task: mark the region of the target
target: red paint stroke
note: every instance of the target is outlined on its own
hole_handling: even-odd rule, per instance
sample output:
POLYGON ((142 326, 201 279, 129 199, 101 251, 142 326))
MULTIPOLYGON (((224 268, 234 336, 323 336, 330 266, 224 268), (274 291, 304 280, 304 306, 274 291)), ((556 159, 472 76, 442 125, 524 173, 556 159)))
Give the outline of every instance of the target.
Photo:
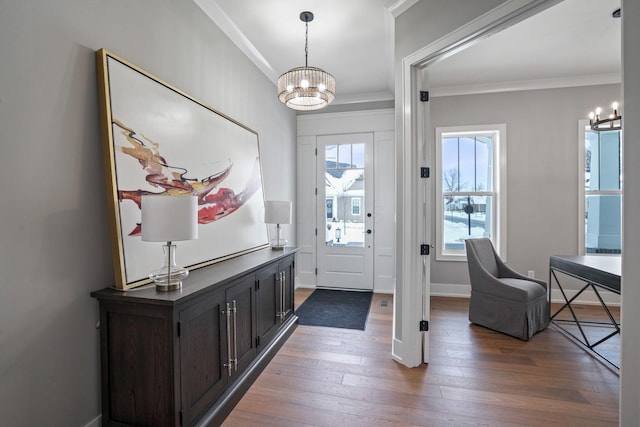
MULTIPOLYGON (((237 195, 231 188, 219 188, 215 193, 211 193, 230 173, 233 165, 229 159, 229 165, 222 170, 200 180, 187 177, 188 169, 170 165, 159 152, 159 144, 154 142, 143 136, 139 137, 135 131, 114 119, 113 124, 121 128, 121 132, 132 147, 117 147, 121 152, 137 159, 143 169, 147 174, 145 179, 150 186, 158 188, 163 191, 157 192, 138 189, 134 190, 118 190, 118 198, 120 202, 131 200, 141 209, 141 195, 156 194, 181 195, 196 195, 198 199, 198 224, 207 224, 230 215, 247 202, 260 187, 260 177, 259 158, 256 158, 252 172, 243 190, 237 195)), ((128 236, 141 236, 141 224, 137 223, 128 236)))

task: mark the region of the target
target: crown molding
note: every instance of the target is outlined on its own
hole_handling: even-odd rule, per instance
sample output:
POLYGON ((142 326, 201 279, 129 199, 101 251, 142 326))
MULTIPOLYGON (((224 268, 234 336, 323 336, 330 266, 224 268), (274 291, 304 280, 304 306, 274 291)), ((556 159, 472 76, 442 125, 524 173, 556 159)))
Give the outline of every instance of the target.
POLYGON ((394 17, 392 18, 396 18, 407 10, 414 5, 420 1, 418 0, 391 0, 385 4, 385 9, 394 17))
POLYGON ((267 77, 271 82, 277 82, 279 75, 270 64, 262 55, 258 50, 246 37, 223 10, 215 0, 193 0, 205 13, 231 40, 267 77))
POLYGON ((621 75, 617 73, 606 74, 553 78, 490 83, 432 87, 429 90, 431 97, 437 97, 507 92, 572 87, 601 85, 608 84, 621 84, 621 75))

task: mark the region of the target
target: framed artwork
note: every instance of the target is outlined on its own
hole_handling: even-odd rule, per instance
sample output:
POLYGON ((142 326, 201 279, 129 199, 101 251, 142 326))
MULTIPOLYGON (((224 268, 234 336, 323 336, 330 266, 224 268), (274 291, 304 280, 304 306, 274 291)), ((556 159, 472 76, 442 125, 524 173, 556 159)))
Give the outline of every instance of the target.
POLYGON ((178 242, 177 263, 191 269, 198 268, 268 246, 268 233, 264 219, 264 199, 257 133, 181 91, 102 48, 96 52, 102 137, 116 288, 124 290, 149 283, 149 272, 160 267, 163 257, 161 244, 141 241, 141 196, 146 194, 193 195, 198 196, 198 240, 178 242))

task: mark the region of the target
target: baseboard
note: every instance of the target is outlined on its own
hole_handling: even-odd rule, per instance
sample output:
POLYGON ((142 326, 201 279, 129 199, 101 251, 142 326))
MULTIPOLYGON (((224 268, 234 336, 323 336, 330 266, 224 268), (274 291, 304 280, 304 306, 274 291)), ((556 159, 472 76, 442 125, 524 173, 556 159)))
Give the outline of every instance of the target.
POLYGON ((86 424, 84 427, 101 427, 101 419, 102 419, 101 415, 98 415, 95 419, 86 424))
MULTIPOLYGON (((431 283, 431 296, 465 298, 470 298, 471 292, 471 287, 467 284, 453 284, 431 283)), ((594 291, 589 290, 582 293, 579 298, 574 301, 575 304, 592 305, 599 305, 600 303, 594 291)), ((601 292, 600 295, 608 306, 620 307, 620 296, 609 292, 601 292)), ((558 289, 554 288, 551 292, 551 299, 552 303, 564 303, 565 301, 561 293, 558 289)), ((577 291, 568 291, 568 295, 572 295, 577 291)))
POLYGON ((470 298, 471 293, 471 289, 470 285, 469 285, 434 283, 432 281, 431 286, 430 296, 446 297, 465 298, 470 298))

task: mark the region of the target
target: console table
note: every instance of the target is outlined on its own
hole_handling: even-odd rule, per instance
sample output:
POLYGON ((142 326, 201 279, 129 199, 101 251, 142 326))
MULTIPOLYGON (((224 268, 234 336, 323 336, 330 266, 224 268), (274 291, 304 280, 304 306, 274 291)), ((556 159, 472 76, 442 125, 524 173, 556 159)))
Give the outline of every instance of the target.
POLYGON ((99 301, 100 313, 101 386, 102 390, 102 426, 193 426, 220 425, 242 396, 297 326, 297 317, 294 313, 295 248, 276 251, 266 248, 190 272, 179 291, 157 292, 154 285, 124 291, 108 288, 91 293, 99 301))
POLYGON ((551 306, 551 290, 553 278, 565 301, 564 305, 551 316, 551 322, 563 333, 590 352, 594 356, 609 365, 614 371, 619 372, 619 366, 598 351, 598 346, 620 333, 620 324, 614 317, 601 296, 600 291, 608 291, 619 295, 621 291, 621 257, 609 256, 585 255, 587 256, 550 256, 549 285, 549 302, 551 306), (572 306, 573 302, 587 289, 592 289, 608 318, 609 322, 586 322, 580 320, 572 306), (556 273, 561 273, 575 278, 585 283, 583 287, 569 299, 556 273), (612 328, 611 333, 594 342, 590 341, 585 332, 585 327, 594 326, 612 328), (571 320, 557 319, 558 315, 565 310, 570 310, 571 320), (571 333, 564 325, 568 323, 576 325, 579 331, 578 335, 571 333))

